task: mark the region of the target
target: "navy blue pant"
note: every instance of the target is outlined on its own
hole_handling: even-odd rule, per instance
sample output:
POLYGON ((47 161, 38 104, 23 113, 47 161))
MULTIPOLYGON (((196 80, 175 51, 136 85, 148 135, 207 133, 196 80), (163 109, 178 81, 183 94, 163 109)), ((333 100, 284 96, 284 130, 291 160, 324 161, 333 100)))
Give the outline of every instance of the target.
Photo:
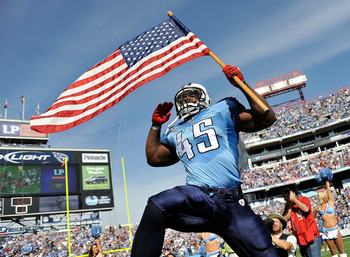
POLYGON ((149 202, 142 219, 135 238, 131 257, 145 256, 143 257, 154 257, 159 256, 163 243, 165 228, 169 228, 184 232, 211 232, 216 234, 223 238, 235 251, 241 257, 263 257, 267 256, 272 257, 278 256, 272 244, 271 236, 267 228, 261 218, 254 213, 241 193, 226 193, 225 190, 218 192, 200 188, 193 186, 179 186, 162 192, 149 198, 149 202), (151 247, 155 250, 150 254, 144 253, 137 254, 137 248, 142 247, 151 247), (151 238, 151 234, 158 234, 157 238, 151 238), (149 217, 151 212, 155 214, 153 219, 149 217), (156 205, 156 211, 152 206, 156 205))

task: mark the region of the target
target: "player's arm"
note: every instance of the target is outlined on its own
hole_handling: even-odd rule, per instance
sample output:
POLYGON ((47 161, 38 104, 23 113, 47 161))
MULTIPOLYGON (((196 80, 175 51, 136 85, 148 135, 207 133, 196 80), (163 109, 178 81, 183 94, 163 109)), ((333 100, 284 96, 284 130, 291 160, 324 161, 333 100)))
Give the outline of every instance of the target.
POLYGON ((179 161, 179 160, 175 152, 172 151, 160 142, 160 138, 161 128, 162 124, 163 124, 169 120, 171 114, 170 111, 173 105, 173 102, 164 102, 163 104, 159 104, 155 110, 152 117, 152 126, 149 132, 148 137, 146 143, 146 153, 147 163, 151 166, 168 166, 173 164, 179 161))
POLYGON ((264 97, 259 94, 253 89, 245 82, 242 74, 238 68, 230 65, 226 65, 223 71, 230 83, 241 90, 247 99, 251 109, 245 110, 238 115, 237 114, 236 120, 238 128, 241 131, 248 132, 252 132, 261 130, 266 128, 272 125, 275 121, 276 117, 274 112, 264 97), (254 94, 258 98, 268 107, 268 111, 266 112, 258 105, 254 99, 243 90, 238 85, 233 78, 233 76, 237 76, 240 80, 246 84, 246 85, 254 94))

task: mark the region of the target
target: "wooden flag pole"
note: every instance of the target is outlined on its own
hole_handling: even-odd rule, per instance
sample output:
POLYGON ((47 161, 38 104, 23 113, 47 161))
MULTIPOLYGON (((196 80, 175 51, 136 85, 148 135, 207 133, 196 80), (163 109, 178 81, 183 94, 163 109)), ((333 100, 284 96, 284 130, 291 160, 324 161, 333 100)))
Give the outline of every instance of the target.
MULTIPOLYGON (((249 95, 259 106, 266 114, 269 110, 269 108, 255 95, 253 91, 236 76, 232 76, 235 81, 243 91, 249 95)), ((225 67, 225 65, 214 53, 210 51, 208 54, 223 68, 225 67)), ((167 14, 170 18, 171 17, 174 15, 171 11, 168 11, 167 14)))

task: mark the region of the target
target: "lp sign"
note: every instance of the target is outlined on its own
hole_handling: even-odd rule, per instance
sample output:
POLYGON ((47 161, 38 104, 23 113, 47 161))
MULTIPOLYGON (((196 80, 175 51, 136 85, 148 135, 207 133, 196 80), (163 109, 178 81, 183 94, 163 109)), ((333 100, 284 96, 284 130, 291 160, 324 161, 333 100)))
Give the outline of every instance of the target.
POLYGON ((19 136, 20 134, 20 125, 12 123, 9 123, 5 124, 1 124, 0 135, 15 136, 19 136))
POLYGON ((0 229, 0 235, 6 235, 7 233, 7 227, 5 226, 1 226, 0 229))

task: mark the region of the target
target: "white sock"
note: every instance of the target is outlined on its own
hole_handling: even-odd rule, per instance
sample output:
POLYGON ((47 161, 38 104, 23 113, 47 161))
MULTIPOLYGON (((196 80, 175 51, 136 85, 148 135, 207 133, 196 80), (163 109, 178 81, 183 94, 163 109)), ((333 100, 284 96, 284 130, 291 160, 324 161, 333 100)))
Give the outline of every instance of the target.
POLYGON ((340 254, 340 257, 347 257, 347 253, 343 253, 345 254, 340 254))
POLYGON ((337 253, 336 255, 332 255, 332 257, 338 257, 337 253))

